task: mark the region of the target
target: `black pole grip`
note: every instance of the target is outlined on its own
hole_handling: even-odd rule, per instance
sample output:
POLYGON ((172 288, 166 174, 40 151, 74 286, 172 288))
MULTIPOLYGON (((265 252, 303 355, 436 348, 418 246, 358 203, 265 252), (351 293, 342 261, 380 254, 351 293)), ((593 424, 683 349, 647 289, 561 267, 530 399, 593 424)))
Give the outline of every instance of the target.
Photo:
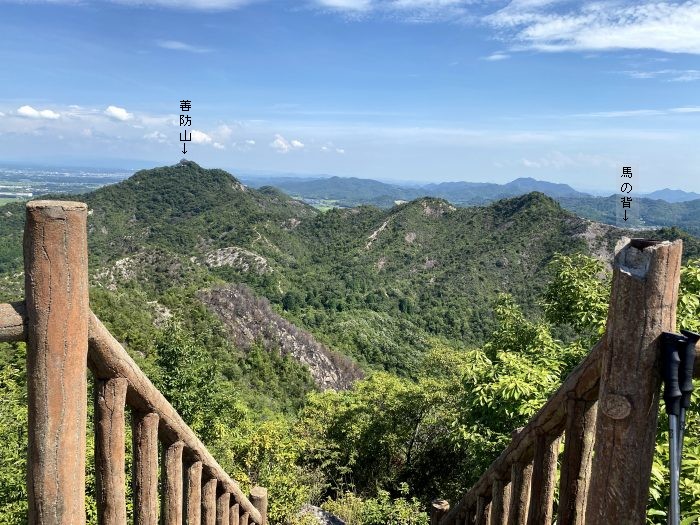
POLYGON ((678 352, 679 342, 685 340, 685 337, 674 333, 663 332, 662 336, 661 355, 661 372, 664 385, 664 392, 663 396, 667 414, 678 416, 680 412, 680 405, 682 393, 679 387, 679 372, 680 358, 678 352))
POLYGON ((682 335, 686 338, 685 342, 679 344, 679 356, 680 360, 679 377, 679 387, 682 394, 681 403, 681 407, 687 409, 690 405, 693 388, 693 375, 697 341, 700 340, 700 334, 695 333, 687 330, 681 330, 682 335))

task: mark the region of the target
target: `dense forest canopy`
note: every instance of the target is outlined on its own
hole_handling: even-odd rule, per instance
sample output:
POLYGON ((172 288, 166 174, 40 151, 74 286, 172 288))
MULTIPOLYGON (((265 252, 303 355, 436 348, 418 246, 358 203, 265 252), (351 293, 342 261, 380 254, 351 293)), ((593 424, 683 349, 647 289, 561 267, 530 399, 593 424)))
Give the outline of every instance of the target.
MULTIPOLYGON (((541 193, 532 193, 480 207, 456 208, 442 199, 424 198, 385 210, 367 206, 320 212, 271 188, 249 189, 221 170, 205 170, 191 162, 140 172, 122 183, 72 198, 88 202, 92 308, 208 446, 224 468, 245 486, 266 485, 271 493, 271 523, 302 523, 297 511, 304 503, 317 503, 354 524, 426 524, 425 504, 437 495, 454 500, 472 484, 506 444, 513 429, 524 424, 601 335, 607 311, 610 257, 623 231, 578 218, 541 193), (306 366, 264 327, 283 327, 295 343, 336 354, 355 382, 346 390, 323 389, 306 366), (231 306, 256 336, 243 342, 232 335, 232 326, 211 301, 212 290, 230 290, 231 306)), ((23 344, 3 344, 0 353, 0 523, 26 523, 26 387, 23 344)), ((22 298, 22 206, 10 203, 0 214, 0 301, 22 298)), ((679 313, 679 326, 697 330, 700 311, 700 266, 697 240, 677 229, 653 231, 655 237, 686 240, 679 313)), ((700 517, 700 443, 696 402, 684 448, 684 515, 700 517)), ((665 456, 668 436, 661 421, 648 515, 650 524, 665 522, 666 494, 665 456)), ((95 520, 94 497, 89 504, 89 520, 95 520)), ((89 488, 94 495, 94 474, 89 470, 89 488)))

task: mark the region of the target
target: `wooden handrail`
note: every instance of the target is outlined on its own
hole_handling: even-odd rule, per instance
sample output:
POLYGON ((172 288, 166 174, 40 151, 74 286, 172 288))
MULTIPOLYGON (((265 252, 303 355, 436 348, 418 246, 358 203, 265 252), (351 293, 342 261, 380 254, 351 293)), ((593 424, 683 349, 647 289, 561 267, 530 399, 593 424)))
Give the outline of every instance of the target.
MULTIPOLYGON (((181 440, 185 443, 187 451, 192 461, 201 461, 205 472, 208 476, 219 480, 225 490, 233 495, 243 512, 248 512, 250 519, 259 524, 262 523, 262 515, 244 494, 237 483, 230 478, 172 406, 156 388, 129 355, 123 347, 109 332, 95 315, 91 312, 89 322, 88 366, 96 378, 104 380, 120 376, 128 381, 127 404, 132 407, 143 412, 156 412, 160 417, 159 433, 162 440, 171 443, 181 440)), ((26 330, 27 320, 24 302, 0 303, 0 342, 13 342, 26 341, 26 330)))
POLYGON ((262 523, 262 516, 244 494, 237 483, 230 478, 172 406, 156 388, 129 355, 123 347, 109 332, 95 315, 91 313, 90 320, 88 364, 96 378, 103 379, 122 377, 128 381, 127 404, 133 408, 145 413, 157 413, 160 417, 159 432, 161 440, 168 444, 182 441, 191 460, 202 462, 205 474, 220 481, 224 490, 234 495, 242 510, 249 513, 251 519, 258 523, 262 523))
MULTIPOLYGON (((508 522, 536 525, 551 521, 558 451, 558 441, 566 429, 567 435, 560 486, 559 522, 575 525, 643 522, 657 424, 659 377, 656 366, 659 335, 664 331, 674 331, 680 277, 681 241, 670 242, 633 239, 616 253, 610 303, 605 335, 524 428, 516 432, 506 448, 454 507, 437 521, 438 525, 455 525, 475 511, 476 523, 481 523, 491 513, 490 525, 506 523, 504 495, 510 490, 505 486, 510 481, 511 504, 508 522), (532 490, 527 497, 521 478, 532 468, 532 490), (528 509, 524 509, 526 497, 529 501, 528 509)), ((696 362, 695 373, 697 378, 700 363, 696 362)))
POLYGON ((596 391, 600 374, 600 360, 605 347, 605 341, 601 340, 594 347, 585 359, 571 372, 562 385, 548 400, 523 429, 516 433, 507 447, 490 466, 487 470, 463 497, 458 504, 453 507, 442 521, 448 523, 457 516, 463 508, 469 508, 476 505, 478 497, 490 492, 494 480, 510 478, 511 465, 515 462, 528 463, 532 458, 534 451, 534 446, 538 432, 553 433, 561 433, 566 423, 566 404, 570 392, 574 392, 578 395, 583 397, 590 396, 596 391))
POLYGON ((194 433, 89 308, 87 250, 87 207, 84 203, 63 201, 34 201, 28 203, 24 239, 25 301, 0 305, 0 342, 27 342, 28 424, 28 521, 30 525, 85 524, 85 476, 87 417, 85 394, 88 367, 94 375, 95 433, 95 459, 98 521, 105 525, 121 525, 126 522, 125 453, 125 406, 131 406, 134 447, 134 521, 140 524, 155 524, 158 520, 158 442, 164 443, 163 464, 162 522, 168 525, 181 525, 186 511, 189 523, 199 522, 200 508, 205 510, 206 522, 237 520, 240 511, 243 523, 267 524, 267 489, 254 486, 249 500, 234 480, 223 470, 194 433))

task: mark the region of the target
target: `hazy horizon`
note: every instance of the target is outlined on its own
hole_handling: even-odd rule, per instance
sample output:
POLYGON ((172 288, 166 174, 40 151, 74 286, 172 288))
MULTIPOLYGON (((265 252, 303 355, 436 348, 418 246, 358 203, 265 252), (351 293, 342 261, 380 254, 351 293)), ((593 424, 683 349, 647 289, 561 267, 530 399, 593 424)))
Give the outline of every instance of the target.
POLYGON ((140 159, 153 165, 172 164, 180 159, 180 100, 191 100, 192 134, 187 156, 205 165, 298 173, 323 173, 381 179, 428 180, 437 172, 441 179, 505 182, 523 176, 613 192, 623 165, 635 169, 635 191, 646 192, 665 186, 700 192, 700 2, 638 2, 614 0, 595 2, 416 0, 304 0, 294 3, 275 0, 108 0, 0 1, 0 56, 6 76, 0 96, 4 136, 0 146, 0 159, 91 165, 140 159))
MULTIPOLYGON (((307 179, 311 180, 338 177, 345 179, 358 179, 371 180, 393 185, 409 187, 418 187, 427 185, 454 182, 470 182, 505 184, 521 178, 533 179, 538 181, 567 184, 575 190, 595 196, 608 196, 617 192, 598 188, 589 188, 571 184, 565 182, 549 181, 528 175, 523 175, 501 182, 489 180, 465 178, 457 179, 408 180, 377 177, 366 177, 359 175, 350 175, 346 176, 327 173, 297 173, 281 171, 254 170, 202 165, 209 169, 223 169, 242 180, 269 179, 307 179)), ((150 169, 162 166, 172 165, 177 163, 159 165, 151 163, 131 162, 132 166, 137 165, 137 167, 117 166, 99 166, 56 164, 48 164, 33 162, 7 161, 0 161, 0 173, 3 169, 69 171, 79 171, 115 174, 125 174, 125 179, 141 169, 150 169)), ((661 186, 634 194, 643 195, 662 190, 678 190, 689 192, 691 191, 686 189, 667 186, 661 186)))

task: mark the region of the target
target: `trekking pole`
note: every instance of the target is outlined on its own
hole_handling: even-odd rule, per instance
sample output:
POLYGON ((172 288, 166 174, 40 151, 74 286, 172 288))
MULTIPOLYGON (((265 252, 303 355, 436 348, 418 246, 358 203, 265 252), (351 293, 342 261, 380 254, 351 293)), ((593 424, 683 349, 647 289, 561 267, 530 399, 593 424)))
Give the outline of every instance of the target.
POLYGON ((690 405, 693 388, 693 377, 696 348, 696 344, 700 338, 700 334, 686 330, 681 330, 681 333, 685 338, 684 344, 679 344, 679 357, 680 361, 679 376, 679 387, 682 395, 680 406, 678 444, 678 455, 679 479, 682 459, 684 434, 686 421, 686 413, 690 405))
POLYGON ((661 371, 664 384, 664 392, 663 396, 667 413, 669 418, 669 431, 670 479, 669 525, 680 525, 679 479, 678 417, 680 413, 680 406, 682 394, 679 385, 678 379, 680 360, 678 349, 681 342, 686 341, 685 337, 678 334, 664 332, 662 336, 661 371))

